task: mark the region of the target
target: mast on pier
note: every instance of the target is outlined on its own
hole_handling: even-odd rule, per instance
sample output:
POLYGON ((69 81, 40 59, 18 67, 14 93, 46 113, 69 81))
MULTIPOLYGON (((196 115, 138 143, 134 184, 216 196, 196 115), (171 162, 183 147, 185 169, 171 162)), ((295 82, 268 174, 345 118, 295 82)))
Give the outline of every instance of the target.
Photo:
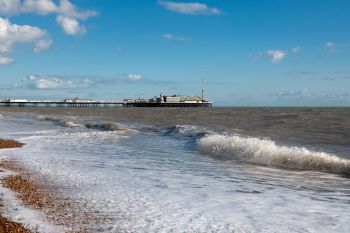
POLYGON ((203 102, 204 100, 204 79, 202 79, 202 87, 201 91, 202 95, 201 98, 203 102))

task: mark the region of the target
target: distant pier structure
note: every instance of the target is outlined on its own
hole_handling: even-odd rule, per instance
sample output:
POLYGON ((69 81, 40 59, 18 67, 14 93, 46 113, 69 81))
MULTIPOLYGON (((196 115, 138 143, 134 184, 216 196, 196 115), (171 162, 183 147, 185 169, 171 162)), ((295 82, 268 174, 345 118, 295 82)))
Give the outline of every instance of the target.
POLYGON ((0 106, 5 107, 114 107, 112 108, 119 107, 212 107, 212 102, 207 101, 199 97, 175 96, 177 95, 169 96, 165 96, 161 94, 160 97, 154 97, 148 100, 140 99, 126 99, 122 101, 105 101, 86 99, 74 98, 76 99, 52 100, 38 100, 16 99, 8 99, 0 100, 0 106))
POLYGON ((37 100, 15 99, 6 99, 0 101, 0 106, 9 107, 17 106, 18 107, 121 107, 123 106, 123 102, 117 101, 100 101, 94 100, 76 99, 54 100, 37 100))

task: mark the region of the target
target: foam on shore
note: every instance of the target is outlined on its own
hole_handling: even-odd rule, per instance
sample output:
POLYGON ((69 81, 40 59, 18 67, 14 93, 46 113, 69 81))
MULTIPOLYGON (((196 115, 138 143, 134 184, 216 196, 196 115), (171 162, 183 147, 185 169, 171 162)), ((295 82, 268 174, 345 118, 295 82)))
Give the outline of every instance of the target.
MULTIPOLYGON (((51 224, 46 221, 44 214, 38 211, 25 207, 12 191, 8 189, 3 187, 1 181, 0 190, 1 195, 2 193, 2 198, 6 204, 3 209, 3 216, 13 221, 21 223, 24 226, 29 229, 38 232, 44 232, 42 233, 50 232, 55 233, 64 232, 64 227, 51 224)), ((1 180, 8 176, 15 175, 16 173, 9 171, 5 170, 2 172, 0 172, 0 178, 1 180)))

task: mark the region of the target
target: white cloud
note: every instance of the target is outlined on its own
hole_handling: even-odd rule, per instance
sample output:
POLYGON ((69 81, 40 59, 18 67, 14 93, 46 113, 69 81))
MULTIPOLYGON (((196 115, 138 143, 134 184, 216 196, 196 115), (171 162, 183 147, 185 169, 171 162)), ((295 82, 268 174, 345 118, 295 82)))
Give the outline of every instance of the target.
POLYGON ((100 90, 107 87, 122 88, 126 85, 147 85, 154 86, 158 85, 163 86, 175 86, 176 82, 172 81, 165 81, 146 79, 141 76, 141 75, 133 73, 128 74, 123 74, 106 77, 101 76, 89 75, 68 75, 60 74, 48 75, 34 74, 30 75, 15 83, 8 87, 0 87, 0 90, 12 91, 8 94, 18 93, 14 90, 33 91, 38 94, 37 90, 50 91, 50 93, 59 93, 60 90, 70 95, 73 91, 100 90))
POLYGON ((80 25, 80 23, 75 19, 63 16, 58 16, 56 20, 57 23, 61 26, 63 30, 66 34, 75 36, 76 35, 80 35, 85 33, 86 31, 85 27, 80 25))
POLYGON ((271 62, 271 63, 276 64, 280 62, 286 57, 287 53, 287 52, 280 50, 269 50, 265 52, 260 52, 256 54, 252 54, 250 55, 254 61, 256 61, 263 57, 269 57, 271 62))
POLYGON ((296 47, 291 49, 292 53, 297 54, 302 50, 302 47, 298 46, 296 47))
POLYGON ((82 34, 86 31, 85 27, 81 26, 79 20, 85 20, 98 14, 96 11, 90 10, 80 10, 73 4, 68 0, 60 0, 59 4, 52 0, 23 0, 25 1, 17 0, 0 0, 0 15, 12 15, 22 13, 32 13, 42 15, 54 14, 58 15, 56 21, 62 28, 66 34, 75 36, 82 34))
POLYGON ((221 15, 225 13, 219 9, 214 7, 215 8, 210 7, 205 4, 196 2, 190 2, 188 3, 182 2, 162 1, 158 1, 159 5, 163 6, 165 9, 178 13, 182 14, 199 15, 221 15))
POLYGON ((21 4, 21 0, 0 0, 0 15, 10 15, 17 14, 20 10, 21 4))
POLYGON ((33 52, 39 52, 49 48, 52 42, 52 41, 49 35, 45 30, 35 27, 27 25, 22 25, 12 24, 8 19, 4 19, 0 17, 0 54, 3 58, 3 63, 7 63, 4 61, 10 62, 14 61, 10 58, 5 60, 3 55, 12 51, 13 47, 17 44, 33 44, 33 52))
POLYGON ((286 52, 279 50, 268 50, 265 54, 271 58, 271 62, 274 64, 276 64, 280 62, 285 58, 286 54, 286 52))
POLYGON ((95 11, 91 10, 78 10, 76 6, 71 3, 70 1, 66 0, 61 0, 60 4, 56 13, 59 14, 72 18, 80 19, 84 20, 94 16, 96 16, 99 14, 95 11))
POLYGON ((48 38, 49 39, 44 39, 38 40, 35 44, 33 51, 37 53, 47 49, 51 46, 52 42, 52 40, 48 38))
POLYGON ((41 15, 54 14, 64 15, 65 16, 78 19, 86 19, 90 17, 95 16, 98 14, 96 11, 90 10, 80 10, 73 4, 68 0, 60 0, 58 5, 54 0, 23 0, 25 1, 17 0, 0 0, 0 13, 8 15, 8 14, 29 13, 33 13, 41 15))
POLYGON ((192 39, 190 38, 180 36, 178 36, 171 34, 165 34, 161 36, 163 37, 161 38, 168 40, 172 40, 183 41, 187 41, 192 39))
POLYGON ((86 87, 90 85, 90 81, 87 79, 75 81, 71 80, 66 80, 62 78, 53 76, 45 76, 31 75, 26 78, 23 81, 26 87, 28 87, 32 89, 47 90, 68 89, 79 88, 86 87))
POLYGON ((141 80, 142 76, 137 74, 129 74, 128 79, 131 81, 137 81, 141 80))
POLYGON ((12 63, 15 61, 13 59, 5 56, 1 56, 0 54, 0 65, 7 65, 12 63))
POLYGON ((340 51, 342 49, 350 47, 348 43, 338 43, 332 42, 328 41, 330 42, 326 42, 325 47, 329 52, 334 53, 340 51))
POLYGON ((22 5, 21 10, 23 12, 30 13, 34 13, 42 15, 45 15, 57 12, 59 8, 56 5, 52 0, 25 0, 22 5))

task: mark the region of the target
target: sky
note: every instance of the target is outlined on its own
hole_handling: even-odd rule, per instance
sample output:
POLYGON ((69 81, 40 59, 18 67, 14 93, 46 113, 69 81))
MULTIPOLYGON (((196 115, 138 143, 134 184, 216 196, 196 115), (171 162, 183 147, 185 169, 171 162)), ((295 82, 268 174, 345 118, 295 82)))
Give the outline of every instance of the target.
POLYGON ((179 0, 15 0, 0 0, 0 98, 55 99, 76 98, 74 97, 105 100, 121 100, 127 98, 150 98, 161 93, 168 95, 201 95, 201 79, 205 82, 205 97, 218 106, 350 106, 350 0, 197 0, 191 1, 179 0))

